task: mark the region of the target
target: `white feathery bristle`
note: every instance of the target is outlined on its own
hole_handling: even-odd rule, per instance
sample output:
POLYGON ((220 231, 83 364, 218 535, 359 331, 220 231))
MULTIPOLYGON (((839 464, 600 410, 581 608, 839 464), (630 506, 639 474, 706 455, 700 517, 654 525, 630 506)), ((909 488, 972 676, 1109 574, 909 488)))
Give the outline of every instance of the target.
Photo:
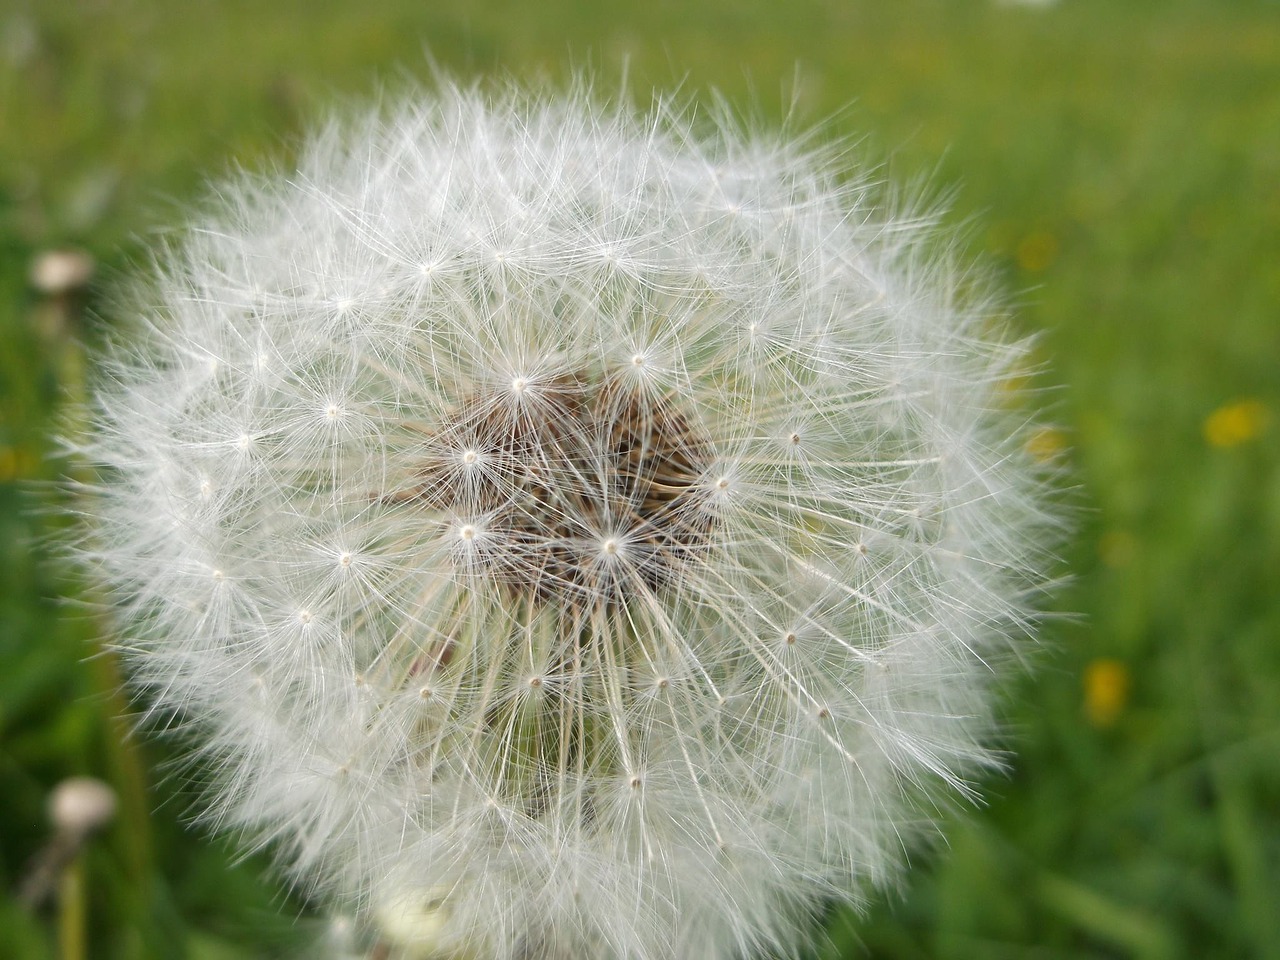
POLYGON ((89 455, 101 468, 82 556, 111 588, 129 664, 155 715, 196 729, 215 782, 208 818, 273 849, 295 880, 416 950, 494 959, 716 960, 795 943, 815 907, 892 881, 935 810, 994 764, 989 687, 1028 631, 1053 519, 1005 387, 1025 372, 1026 348, 997 336, 998 305, 954 265, 929 218, 894 208, 834 150, 788 142, 660 101, 649 113, 603 102, 583 84, 563 94, 465 89, 442 86, 312 136, 295 174, 238 178, 168 251, 129 308, 143 322, 103 366, 89 455))

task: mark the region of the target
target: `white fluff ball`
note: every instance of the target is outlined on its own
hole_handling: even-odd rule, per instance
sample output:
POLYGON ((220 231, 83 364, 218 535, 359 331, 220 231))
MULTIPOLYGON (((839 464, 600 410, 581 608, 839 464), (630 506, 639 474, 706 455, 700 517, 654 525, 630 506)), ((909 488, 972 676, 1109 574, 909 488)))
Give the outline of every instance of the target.
POLYGON ((209 819, 271 845, 297 882, 374 917, 395 915, 415 950, 497 960, 723 958, 792 943, 811 909, 891 881, 933 810, 991 764, 989 694, 993 672, 1031 622, 1027 599, 1043 580, 1044 499, 1003 389, 1025 361, 1025 346, 998 338, 997 310, 939 244, 930 219, 895 209, 835 151, 785 141, 660 101, 649 113, 603 103, 583 86, 559 95, 444 86, 356 121, 336 122, 309 139, 296 174, 239 178, 167 249, 130 305, 132 328, 103 369, 88 454, 101 468, 84 555, 112 589, 129 666, 158 712, 195 727, 217 778, 209 819))

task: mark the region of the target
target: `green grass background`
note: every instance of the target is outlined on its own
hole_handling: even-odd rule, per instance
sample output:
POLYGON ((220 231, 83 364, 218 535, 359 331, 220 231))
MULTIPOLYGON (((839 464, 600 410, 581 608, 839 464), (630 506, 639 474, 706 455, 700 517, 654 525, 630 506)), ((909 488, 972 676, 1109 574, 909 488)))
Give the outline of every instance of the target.
POLYGON ((261 860, 237 861, 228 844, 182 826, 192 798, 165 770, 165 747, 124 740, 111 661, 93 656, 97 631, 81 587, 62 573, 40 538, 62 523, 49 481, 68 468, 51 456, 54 417, 83 378, 83 343, 129 318, 107 314, 101 292, 212 174, 287 158, 299 132, 328 106, 428 72, 425 54, 459 76, 563 77, 574 64, 643 90, 680 84, 695 97, 711 88, 776 123, 794 98, 803 117, 833 116, 831 134, 860 136, 891 177, 956 187, 951 216, 1019 300, 1019 324, 1044 333, 1041 350, 1084 510, 1065 559, 1075 578, 1055 603, 1076 616, 1051 623, 1033 673, 1016 682, 1007 709, 1016 758, 1010 778, 986 784, 989 806, 953 817, 944 849, 920 854, 906 889, 883 896, 864 919, 835 910, 814 952, 823 958, 1280 958, 1280 187, 1280 3, 1242 0, 1066 0, 1044 9, 974 0, 582 0, 273 0, 0 0, 0 958, 56 957, 55 914, 23 911, 12 895, 46 834, 45 797, 61 777, 88 772, 113 782, 122 795, 122 816, 88 851, 90 956, 108 958, 306 957, 321 923, 272 883, 261 860), (101 265, 83 328, 61 332, 26 277, 35 252, 68 244, 89 250, 101 265), (1101 661, 1121 680, 1108 717, 1088 679, 1101 661), (1237 443, 1212 443, 1215 410, 1247 412, 1237 443))

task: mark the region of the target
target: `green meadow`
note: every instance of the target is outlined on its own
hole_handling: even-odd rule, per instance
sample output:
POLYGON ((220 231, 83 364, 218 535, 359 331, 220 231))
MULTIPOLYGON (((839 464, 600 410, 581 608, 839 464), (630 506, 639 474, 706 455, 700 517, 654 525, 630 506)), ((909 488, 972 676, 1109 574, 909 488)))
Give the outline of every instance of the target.
POLYGON ((949 199, 947 219, 1009 294, 1019 330, 1038 333, 1047 420, 1033 454, 1060 461, 1077 528, 1062 550, 1063 584, 1027 669, 1006 687, 1008 774, 983 784, 986 805, 948 812, 944 843, 915 853, 906 885, 882 894, 864 915, 832 909, 812 947, 812 958, 1035 958, 1280 958, 1280 280, 1280 3, 1268 0, 1072 0, 1036 5, 973 0, 544 0, 532 2, 469 0, 0 0, 0 958, 307 958, 324 932, 323 919, 274 882, 266 860, 187 824, 199 793, 173 772, 172 745, 133 736, 94 598, 47 545, 75 505, 52 481, 76 473, 53 439, 82 390, 95 341, 131 319, 113 314, 108 292, 222 172, 288 163, 301 132, 329 110, 432 75, 563 79, 582 68, 644 100, 655 85, 706 100, 713 90, 762 127, 820 125, 888 178, 949 199), (84 773, 107 780, 119 794, 119 814, 78 862, 83 918, 19 896, 50 835, 46 799, 59 780, 84 773), (97 269, 87 289, 56 299, 34 288, 29 269, 39 252, 66 247, 90 253, 97 269))

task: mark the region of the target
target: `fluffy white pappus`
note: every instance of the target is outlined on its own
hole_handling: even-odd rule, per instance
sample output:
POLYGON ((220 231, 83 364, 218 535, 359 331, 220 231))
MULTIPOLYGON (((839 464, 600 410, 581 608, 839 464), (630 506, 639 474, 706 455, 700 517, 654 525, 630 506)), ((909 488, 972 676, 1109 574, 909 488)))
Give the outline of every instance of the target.
POLYGON ((130 668, 157 713, 198 731, 205 765, 217 772, 209 819, 273 848, 296 881, 363 914, 386 942, 414 952, 504 960, 728 958, 792 943, 815 908, 891 882, 936 811, 992 765, 991 681, 1030 631, 1052 520, 1007 384, 1025 373, 1026 346, 999 336, 998 308, 939 242, 929 219, 895 209, 839 155, 660 102, 649 112, 604 103, 583 86, 566 93, 487 92, 444 85, 313 135, 294 174, 238 178, 166 251, 130 306, 136 328, 104 364, 87 455, 100 466, 82 556, 110 587, 130 668))

